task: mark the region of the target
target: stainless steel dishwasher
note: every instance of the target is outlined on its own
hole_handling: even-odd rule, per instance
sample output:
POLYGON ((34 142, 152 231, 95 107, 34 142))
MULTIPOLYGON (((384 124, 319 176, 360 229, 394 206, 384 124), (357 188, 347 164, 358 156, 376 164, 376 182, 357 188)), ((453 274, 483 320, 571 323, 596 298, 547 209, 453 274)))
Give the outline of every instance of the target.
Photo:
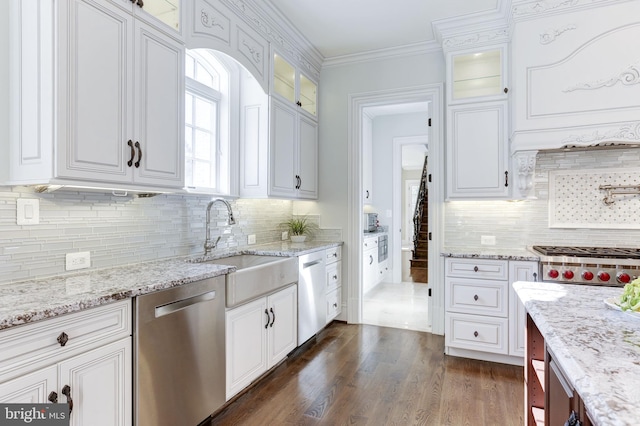
POLYGON ((322 250, 305 255, 299 257, 298 306, 298 345, 300 345, 309 339, 326 325, 327 312, 326 299, 326 274, 324 257, 325 255, 325 250, 322 250))
POLYGON ((134 351, 135 421, 136 426, 196 426, 225 403, 225 277, 220 276, 137 297, 135 307, 134 351))

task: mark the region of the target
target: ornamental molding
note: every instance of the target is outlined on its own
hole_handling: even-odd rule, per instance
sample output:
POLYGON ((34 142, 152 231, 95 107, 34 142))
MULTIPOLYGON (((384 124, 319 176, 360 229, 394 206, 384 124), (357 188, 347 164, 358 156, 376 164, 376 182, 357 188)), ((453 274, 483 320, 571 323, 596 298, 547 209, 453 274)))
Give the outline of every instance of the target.
POLYGON ((240 12, 243 17, 248 21, 267 38, 278 46, 280 50, 286 53, 296 61, 300 67, 317 79, 319 79, 319 72, 298 50, 293 43, 286 38, 271 25, 249 7, 244 0, 227 0, 236 10, 240 12))
POLYGON ((512 16, 517 19, 530 17, 546 13, 561 13, 573 8, 580 7, 588 7, 599 6, 605 3, 619 3, 626 0, 538 0, 519 3, 519 4, 512 7, 512 16))
POLYGON ((218 23, 217 17, 213 16, 210 16, 210 12, 209 12, 203 8, 201 10, 200 16, 200 20, 203 26, 207 27, 208 28, 213 28, 216 26, 220 27, 223 31, 225 29, 223 25, 219 22, 218 23))
POLYGON ((514 154, 513 153, 514 164, 517 169, 517 186, 522 196, 527 197, 531 196, 534 185, 533 178, 535 170, 538 150, 532 151, 520 151, 514 154))
POLYGON ((503 41, 508 41, 509 35, 508 29, 501 29, 497 30, 485 31, 467 35, 456 37, 447 38, 443 40, 442 44, 444 48, 457 48, 492 42, 503 41))
POLYGON ((547 45, 553 43, 561 35, 568 31, 578 29, 574 24, 569 24, 562 27, 555 29, 549 29, 544 32, 540 34, 540 38, 539 42, 543 45, 547 45))
POLYGON ((256 63, 260 63, 262 55, 261 54, 255 47, 251 45, 243 38, 242 43, 247 49, 250 54, 252 58, 256 63))
POLYGON ((625 86, 630 86, 640 84, 640 59, 638 62, 629 66, 611 77, 590 82, 585 82, 576 84, 563 89, 563 93, 569 93, 578 90, 594 90, 606 87, 612 87, 620 83, 625 86))
POLYGON ((605 141, 631 142, 631 143, 640 141, 640 121, 636 122, 623 125, 616 129, 612 129, 608 131, 604 131, 597 130, 591 133, 579 135, 575 134, 568 136, 562 140, 562 144, 580 144, 584 145, 597 143, 605 141))

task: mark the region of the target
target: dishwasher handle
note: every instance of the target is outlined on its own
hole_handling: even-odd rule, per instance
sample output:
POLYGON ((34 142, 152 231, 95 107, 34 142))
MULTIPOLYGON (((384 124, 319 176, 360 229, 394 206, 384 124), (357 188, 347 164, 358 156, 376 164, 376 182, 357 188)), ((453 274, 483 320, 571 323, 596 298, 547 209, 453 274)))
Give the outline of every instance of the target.
POLYGON ((319 260, 317 260, 309 262, 303 263, 302 267, 305 269, 315 265, 318 264, 322 263, 323 260, 321 259, 319 260))
POLYGON ((206 293, 199 295, 176 301, 163 305, 155 307, 155 317, 158 318, 162 316, 168 315, 175 312, 186 308, 195 304, 215 299, 216 295, 216 291, 211 291, 206 293))

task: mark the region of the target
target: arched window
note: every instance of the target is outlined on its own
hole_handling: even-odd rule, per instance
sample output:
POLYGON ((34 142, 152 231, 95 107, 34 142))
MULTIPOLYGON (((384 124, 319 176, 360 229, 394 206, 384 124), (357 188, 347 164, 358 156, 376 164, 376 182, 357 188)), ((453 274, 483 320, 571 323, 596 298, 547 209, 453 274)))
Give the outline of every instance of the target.
POLYGON ((188 189, 198 191, 224 194, 229 193, 229 157, 230 135, 229 115, 231 99, 233 66, 217 57, 215 53, 205 49, 187 50, 185 69, 185 184, 188 189))

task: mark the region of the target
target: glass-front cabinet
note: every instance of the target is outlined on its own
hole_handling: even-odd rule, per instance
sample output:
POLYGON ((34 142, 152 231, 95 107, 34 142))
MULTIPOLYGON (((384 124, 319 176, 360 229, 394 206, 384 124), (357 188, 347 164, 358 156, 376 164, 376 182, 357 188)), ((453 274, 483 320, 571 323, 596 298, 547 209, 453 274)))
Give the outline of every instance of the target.
POLYGON ((305 75, 282 56, 274 52, 273 59, 273 68, 272 91, 275 94, 296 105, 308 114, 315 118, 317 117, 317 83, 305 75))
POLYGON ((469 51, 450 53, 448 64, 450 78, 449 103, 466 102, 474 102, 482 100, 494 100, 500 98, 506 98, 508 90, 506 76, 506 63, 505 46, 500 45, 484 51, 469 51))
POLYGON ((181 31, 180 24, 180 0, 144 0, 143 6, 143 10, 167 25, 179 33, 181 31))

